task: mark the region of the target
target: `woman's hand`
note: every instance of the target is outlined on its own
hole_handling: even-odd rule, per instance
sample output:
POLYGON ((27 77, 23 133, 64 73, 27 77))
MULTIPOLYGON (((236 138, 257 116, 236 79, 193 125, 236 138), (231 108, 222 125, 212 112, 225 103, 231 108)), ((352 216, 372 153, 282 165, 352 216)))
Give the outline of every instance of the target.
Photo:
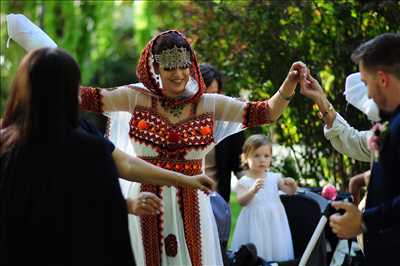
POLYGON ((128 213, 131 214, 139 216, 146 215, 154 215, 158 214, 161 210, 162 206, 162 202, 160 198, 155 195, 154 193, 148 192, 140 192, 137 198, 134 199, 130 198, 127 199, 127 205, 128 213))
POLYGON ((306 78, 309 72, 308 68, 307 67, 304 62, 298 61, 293 63, 288 73, 287 78, 289 81, 296 82, 296 83, 300 82, 306 78))
POLYGON ((199 175, 193 176, 189 176, 188 179, 188 186, 198 189, 202 191, 208 195, 209 194, 213 191, 215 190, 216 184, 212 179, 207 176, 203 174, 199 175))

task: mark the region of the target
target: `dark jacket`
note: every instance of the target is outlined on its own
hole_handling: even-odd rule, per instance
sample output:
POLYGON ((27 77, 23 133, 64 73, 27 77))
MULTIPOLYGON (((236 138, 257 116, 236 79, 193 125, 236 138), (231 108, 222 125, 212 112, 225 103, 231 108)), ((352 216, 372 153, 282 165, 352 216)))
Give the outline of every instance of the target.
POLYGON ((241 131, 226 138, 215 146, 215 154, 217 170, 217 174, 216 175, 218 180, 217 187, 217 192, 229 203, 230 198, 231 186, 231 175, 233 171, 237 175, 241 170, 240 154, 242 153, 242 147, 244 143, 245 139, 244 133, 245 132, 241 131))
POLYGON ((371 179, 368 188, 368 193, 365 211, 363 217, 367 228, 367 232, 364 237, 364 242, 367 264, 376 266, 381 265, 389 266, 392 265, 399 265, 400 237, 400 105, 390 118, 387 135, 383 137, 383 141, 380 152, 379 161, 373 165, 371 179))
POLYGON ((104 138, 98 138, 76 130, 71 130, 63 141, 55 143, 32 143, 21 148, 17 153, 4 155, 1 159, 0 194, 0 265, 23 265, 27 264, 42 265, 135 265, 129 239, 126 203, 121 193, 117 177, 117 171, 110 155, 110 145, 105 142, 104 138))

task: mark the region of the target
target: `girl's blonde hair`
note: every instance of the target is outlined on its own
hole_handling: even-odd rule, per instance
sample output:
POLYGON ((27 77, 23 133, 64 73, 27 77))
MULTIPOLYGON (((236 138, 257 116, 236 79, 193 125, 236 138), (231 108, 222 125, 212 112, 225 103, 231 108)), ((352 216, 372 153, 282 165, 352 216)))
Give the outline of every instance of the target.
POLYGON ((255 134, 247 138, 244 144, 242 149, 241 160, 241 164, 243 169, 249 169, 247 162, 247 160, 255 150, 256 150, 260 147, 266 145, 270 145, 272 149, 272 143, 269 138, 265 135, 261 134, 255 134))

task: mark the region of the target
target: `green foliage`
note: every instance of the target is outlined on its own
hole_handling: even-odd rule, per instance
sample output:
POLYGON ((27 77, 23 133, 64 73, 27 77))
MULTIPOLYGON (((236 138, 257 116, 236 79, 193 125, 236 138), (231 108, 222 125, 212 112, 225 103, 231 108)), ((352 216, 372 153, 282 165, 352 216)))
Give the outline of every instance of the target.
MULTIPOLYGON (((198 1, 192 9, 197 11, 189 18, 184 17, 183 22, 202 61, 207 61, 224 71, 226 78, 226 91, 232 95, 238 95, 241 89, 251 91, 250 99, 259 100, 267 98, 275 92, 285 78, 292 63, 298 60, 306 62, 314 76, 319 76, 326 91, 335 108, 357 129, 366 129, 370 127, 364 115, 347 105, 342 95, 346 75, 357 71, 357 66, 350 61, 350 54, 360 43, 381 33, 398 30, 400 5, 399 1, 371 1, 364 3, 357 1, 306 1, 288 0, 286 1, 198 1)), ((296 149, 294 160, 301 177, 311 179, 317 184, 323 179, 332 181, 344 186, 348 177, 368 168, 367 164, 357 162, 339 154, 332 149, 330 143, 323 137, 321 121, 316 116, 317 112, 308 100, 298 94, 273 129, 277 142, 293 150, 295 146, 300 146, 304 149, 296 149)))
MULTIPOLYGON (((213 64, 225 74, 225 90, 229 95, 238 96, 245 91, 250 92, 250 100, 259 100, 268 98, 276 92, 294 61, 301 60, 307 63, 314 76, 318 76, 335 108, 357 129, 368 129, 370 125, 365 116, 347 104, 342 94, 346 76, 357 70, 357 66, 350 61, 350 54, 360 43, 384 32, 398 31, 400 23, 400 1, 371 1, 342 0, 334 1, 311 0, 227 1, 38 1, 6 1, 1 2, 0 96, 0 116, 2 116, 9 88, 19 62, 25 52, 13 41, 6 50, 7 31, 5 15, 11 13, 22 13, 45 30, 60 46, 70 52, 79 62, 82 72, 82 83, 93 86, 110 87, 135 82, 135 67, 142 48, 155 32, 172 28, 185 32, 196 49, 200 61, 213 64)), ((278 162, 276 167, 286 175, 298 178, 303 182, 318 185, 322 179, 344 186, 348 177, 368 168, 368 164, 357 162, 334 151, 322 132, 323 123, 316 117, 317 111, 308 100, 298 94, 292 101, 277 123, 257 130, 264 132, 274 131, 274 141, 290 149, 290 156, 278 162)))
POLYGON ((9 49, 6 49, 7 31, 5 15, 11 13, 22 13, 39 26, 61 47, 71 53, 79 63, 82 73, 82 83, 87 85, 107 87, 131 83, 136 81, 135 70, 139 52, 133 41, 133 21, 132 2, 100 1, 1 1, 1 8, 1 77, 0 116, 3 114, 10 84, 20 60, 25 52, 19 45, 11 40, 9 49))
POLYGON ((151 39, 154 34, 156 30, 156 16, 154 16, 155 2, 149 1, 134 1, 134 22, 135 32, 134 39, 136 46, 138 50, 142 50, 145 46, 147 42, 151 39))
POLYGON ((300 179, 299 178, 297 167, 295 159, 291 156, 285 156, 282 161, 276 161, 274 157, 274 159, 273 164, 274 162, 274 167, 271 167, 271 170, 274 171, 281 173, 285 177, 291 177, 295 179, 296 180, 300 179))

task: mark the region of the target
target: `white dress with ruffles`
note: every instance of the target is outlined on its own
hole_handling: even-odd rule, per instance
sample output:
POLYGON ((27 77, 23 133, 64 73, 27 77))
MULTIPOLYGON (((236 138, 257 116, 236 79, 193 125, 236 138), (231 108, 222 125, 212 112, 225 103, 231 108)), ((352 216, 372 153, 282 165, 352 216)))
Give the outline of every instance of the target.
MULTIPOLYGON (((284 207, 280 199, 279 194, 278 183, 281 177, 280 173, 267 172, 265 178, 264 187, 257 192, 254 197, 240 212, 235 228, 232 244, 232 250, 237 250, 242 244, 252 243, 256 246, 258 255, 267 261, 286 261, 294 258, 292 239, 287 217, 284 207)), ((256 179, 244 175, 238 182, 238 184, 248 189, 252 187, 256 179)))

